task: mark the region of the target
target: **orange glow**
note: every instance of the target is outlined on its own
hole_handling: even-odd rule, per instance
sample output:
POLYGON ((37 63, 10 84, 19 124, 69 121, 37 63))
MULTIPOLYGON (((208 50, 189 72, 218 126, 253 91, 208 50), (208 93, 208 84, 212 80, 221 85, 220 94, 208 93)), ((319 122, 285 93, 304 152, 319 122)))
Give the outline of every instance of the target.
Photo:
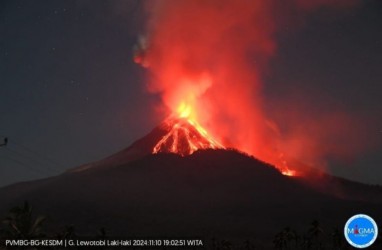
POLYGON ((204 148, 234 148, 276 166, 282 172, 290 169, 279 159, 280 149, 274 131, 267 125, 269 120, 263 112, 260 94, 261 85, 259 69, 248 64, 248 55, 254 56, 259 64, 264 63, 268 57, 272 56, 275 50, 273 21, 268 14, 272 7, 262 1, 234 1, 222 2, 217 0, 205 1, 182 0, 176 1, 153 2, 155 11, 155 18, 144 46, 145 50, 139 54, 144 56, 143 60, 149 65, 148 69, 156 76, 155 80, 149 83, 149 91, 160 94, 164 104, 173 117, 167 123, 166 131, 170 131, 154 146, 153 153, 164 152, 171 152, 187 155, 204 148))
POLYGON ((180 119, 168 119, 165 123, 165 129, 168 131, 154 147, 153 152, 154 154, 162 152, 173 153, 179 154, 183 156, 191 154, 198 150, 203 149, 224 149, 224 146, 219 143, 209 136, 205 130, 198 124, 192 120, 179 118, 180 119))
POLYGON ((206 130, 195 120, 190 117, 196 117, 194 111, 193 113, 192 107, 184 102, 182 102, 177 109, 177 114, 175 114, 175 118, 168 118, 164 126, 166 131, 168 131, 154 147, 153 149, 153 153, 166 152, 176 153, 183 156, 191 154, 198 150, 203 149, 224 149, 225 147, 208 134, 206 130))
POLYGON ((281 171, 282 174, 288 176, 296 176, 296 172, 292 170, 286 169, 288 170, 285 170, 281 171))
POLYGON ((179 117, 183 118, 187 118, 190 117, 191 113, 192 109, 191 111, 191 106, 188 105, 183 102, 179 106, 177 110, 177 111, 179 115, 179 117))
MULTIPOLYGON (((301 112, 288 101, 283 100, 276 104, 267 102, 262 91, 264 72, 269 66, 268 62, 275 55, 277 47, 276 40, 280 20, 287 20, 289 13, 294 21, 296 11, 311 11, 315 8, 345 0, 324 1, 314 0, 317 4, 310 6, 305 5, 301 7, 303 1, 291 1, 291 8, 286 8, 280 1, 272 0, 234 1, 208 0, 204 1, 186 0, 170 0, 166 1, 149 1, 148 7, 150 16, 147 29, 148 36, 142 39, 136 48, 135 61, 145 66, 154 77, 148 84, 149 91, 160 95, 164 106, 172 116, 166 122, 166 134, 153 149, 153 153, 164 152, 172 152, 184 155, 191 154, 197 150, 208 148, 235 148, 275 166, 282 173, 292 177, 301 169, 295 169, 288 164, 289 159, 297 159, 302 162, 314 165, 322 164, 324 157, 339 150, 346 151, 348 146, 355 143, 333 143, 335 137, 340 139, 335 141, 346 141, 352 133, 344 130, 345 119, 337 114, 320 116, 311 111, 301 112), (308 114, 305 118, 301 113, 308 114)), ((300 108, 304 106, 299 101, 296 106, 300 108)))
MULTIPOLYGON (((154 147, 152 152, 154 153, 167 152, 179 154, 183 156, 191 154, 198 150, 205 149, 223 149, 227 148, 217 141, 195 120, 196 114, 192 107, 184 102, 181 102, 176 111, 175 117, 168 118, 163 128, 168 131, 154 147)), ((290 176, 296 176, 296 171, 290 169, 288 166, 283 154, 279 154, 280 164, 275 166, 283 175, 290 176)))
POLYGON ((261 58, 266 58, 272 55, 275 47, 272 37, 272 20, 257 22, 252 19, 255 15, 258 20, 269 19, 263 12, 269 7, 261 2, 241 1, 222 5, 217 9, 213 5, 201 3, 202 7, 194 1, 173 1, 167 7, 167 2, 163 3, 165 11, 157 16, 158 27, 150 34, 150 47, 145 54, 144 60, 150 65, 149 69, 159 78, 149 84, 149 90, 161 93, 164 104, 179 122, 169 122, 170 130, 153 149, 153 153, 164 152, 173 152, 183 155, 190 154, 199 149, 210 148, 235 148, 252 156, 276 166, 282 173, 289 169, 284 162, 279 159, 280 152, 274 133, 267 125, 267 117, 263 114, 260 93, 260 76, 258 71, 246 63, 246 47, 255 46, 254 56, 261 58), (228 27, 238 24, 246 35, 242 36, 231 35, 222 40, 222 36, 228 27), (188 139, 186 145, 181 142, 184 138, 188 139), (192 130, 197 130, 197 136, 193 136, 192 130), (226 19, 227 15, 238 19, 226 19), (219 49, 215 49, 216 44, 220 44, 219 49))

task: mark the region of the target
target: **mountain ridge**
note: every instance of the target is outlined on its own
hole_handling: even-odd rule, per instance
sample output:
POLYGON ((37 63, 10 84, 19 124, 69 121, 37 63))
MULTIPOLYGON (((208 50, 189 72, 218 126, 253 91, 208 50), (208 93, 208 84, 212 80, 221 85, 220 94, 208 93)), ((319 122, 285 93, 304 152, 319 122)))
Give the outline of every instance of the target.
POLYGON ((78 232, 86 235, 104 226, 112 236, 186 237, 201 236, 208 238, 216 237, 244 239, 255 236, 266 242, 271 242, 274 235, 287 225, 300 230, 315 218, 329 227, 343 227, 345 221, 353 215, 362 212, 370 215, 378 221, 382 220, 382 202, 376 198, 382 197, 380 189, 356 183, 356 188, 362 187, 362 192, 357 195, 353 186, 347 187, 345 196, 340 197, 332 189, 350 185, 346 181, 341 183, 336 177, 326 176, 306 177, 291 177, 283 175, 271 165, 235 150, 219 149, 199 150, 190 155, 184 156, 171 153, 148 154, 144 149, 149 149, 163 131, 153 130, 149 135, 137 141, 127 148, 81 171, 70 171, 54 177, 11 185, 0 189, 0 214, 5 214, 13 206, 19 205, 26 200, 38 211, 52 219, 49 229, 53 231, 68 225, 75 225, 78 232), (131 158, 132 149, 145 154, 131 158), (363 192, 374 192, 375 196, 363 197, 363 192), (260 229, 253 225, 262 225, 260 229))

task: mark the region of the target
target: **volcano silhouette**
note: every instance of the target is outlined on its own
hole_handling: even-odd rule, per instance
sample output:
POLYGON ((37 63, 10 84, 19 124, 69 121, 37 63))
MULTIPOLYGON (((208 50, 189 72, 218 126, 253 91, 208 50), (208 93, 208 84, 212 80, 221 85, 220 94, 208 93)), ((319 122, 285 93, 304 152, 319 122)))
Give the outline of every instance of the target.
MULTIPOLYGON (((8 209, 27 200, 41 213, 53 218, 50 226, 53 231, 68 225, 75 225, 79 233, 89 234, 104 226, 111 235, 124 236, 167 237, 179 237, 196 236, 208 239, 215 237, 241 239, 257 239, 265 248, 271 247, 273 236, 287 225, 301 230, 315 218, 328 228, 335 227, 342 228, 348 218, 355 214, 365 213, 380 221, 382 215, 381 188, 353 182, 328 175, 310 176, 296 178, 283 175, 272 166, 237 151, 218 148, 214 149, 209 148, 197 150, 191 154, 173 154, 167 145, 153 155, 153 149, 172 128, 164 123, 152 130, 149 134, 118 153, 99 161, 75 168, 61 175, 45 179, 15 184, 0 189, 0 214, 5 214, 8 209)), ((208 144, 197 130, 187 127, 192 137, 208 144)), ((189 144, 180 142, 182 152, 189 152, 189 144)))
POLYGON ((184 118, 168 118, 150 132, 149 134, 133 143, 133 144, 120 152, 117 153, 100 161, 87 164, 73 169, 70 171, 79 171, 90 168, 96 168, 105 166, 109 167, 113 165, 121 165, 148 155, 155 153, 174 153, 183 156, 189 155, 198 150, 207 149, 223 149, 223 146, 208 136, 207 132, 194 121, 184 118))

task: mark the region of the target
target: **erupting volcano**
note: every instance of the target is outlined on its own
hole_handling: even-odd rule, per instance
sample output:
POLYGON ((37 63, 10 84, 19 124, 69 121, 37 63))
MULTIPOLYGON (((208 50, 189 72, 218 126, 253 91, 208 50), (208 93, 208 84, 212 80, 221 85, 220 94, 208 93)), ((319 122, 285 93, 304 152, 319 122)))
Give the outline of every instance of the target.
POLYGON ((249 54, 262 62, 273 54, 275 46, 272 36, 273 32, 256 20, 271 19, 263 14, 268 5, 258 6, 250 2, 221 2, 212 0, 209 4, 202 2, 197 4, 193 1, 168 1, 152 3, 150 15, 156 22, 148 22, 147 34, 139 37, 138 43, 134 48, 134 62, 141 65, 155 77, 147 85, 149 91, 160 94, 163 104, 170 115, 158 128, 163 133, 152 148, 151 153, 174 153, 185 156, 202 149, 218 149, 233 148, 276 166, 284 174, 293 175, 284 158, 287 153, 280 142, 277 124, 270 121, 262 109, 260 71, 246 62, 249 54), (245 36, 237 35, 234 31, 238 26, 245 36))
MULTIPOLYGON (((281 98, 275 102, 263 94, 264 73, 269 66, 269 62, 277 52, 277 38, 279 21, 274 12, 285 8, 279 1, 222 1, 218 0, 200 1, 187 0, 177 1, 168 1, 153 1, 147 6, 149 19, 144 33, 139 36, 138 42, 134 48, 134 62, 143 66, 150 75, 146 86, 148 91, 161 97, 160 107, 171 115, 160 126, 163 133, 150 149, 150 153, 176 153, 183 156, 189 155, 200 149, 218 149, 233 148, 274 166, 282 173, 289 176, 302 172, 305 165, 321 168, 326 165, 326 158, 335 154, 352 155, 355 150, 347 145, 354 145, 353 141, 359 141, 356 135, 360 134, 356 129, 347 131, 343 127, 355 122, 339 111, 320 114, 302 109, 304 103, 295 103, 293 96, 281 98), (337 144, 332 141, 341 141, 345 143, 337 144)), ((313 10, 300 1, 293 1, 293 5, 303 14, 313 10)), ((327 1, 318 1, 314 7, 331 6, 327 1)), ((286 10, 285 16, 293 14, 286 10)))
POLYGON ((182 156, 189 155, 198 150, 203 149, 213 149, 224 148, 224 146, 217 142, 212 137, 208 135, 207 131, 202 128, 199 124, 194 121, 190 119, 185 118, 171 119, 170 118, 161 125, 164 130, 168 131, 156 145, 153 149, 153 153, 165 152, 170 153, 174 153, 182 155, 182 156))
POLYGON ((203 149, 223 149, 225 147, 210 136, 204 128, 193 118, 192 114, 193 114, 191 106, 182 103, 179 107, 175 116, 169 118, 162 123, 161 128, 162 130, 167 132, 158 142, 154 147, 152 153, 156 154, 161 152, 174 153, 184 156, 189 155, 198 150, 203 149))
MULTIPOLYGON (((182 104, 178 109, 178 113, 167 119, 157 128, 162 131, 162 135, 159 141, 155 145, 152 150, 152 154, 163 153, 172 153, 184 156, 190 155, 198 150, 209 149, 226 149, 226 147, 211 136, 195 119, 191 117, 192 110, 190 106, 182 104)), ((283 159, 283 154, 280 154, 280 165, 274 165, 283 175, 291 176, 295 176, 297 173, 289 168, 285 159, 283 159)))

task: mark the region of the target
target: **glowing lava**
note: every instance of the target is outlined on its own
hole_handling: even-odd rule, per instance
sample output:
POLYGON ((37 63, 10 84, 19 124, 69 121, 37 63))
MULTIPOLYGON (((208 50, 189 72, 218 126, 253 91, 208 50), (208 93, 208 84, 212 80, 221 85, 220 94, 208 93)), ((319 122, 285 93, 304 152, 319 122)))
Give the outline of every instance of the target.
MULTIPOLYGON (((223 149, 227 148, 214 139, 196 120, 196 114, 192 107, 183 102, 177 107, 176 114, 169 118, 161 125, 163 130, 167 132, 165 134, 153 148, 152 153, 174 153, 183 156, 189 155, 198 150, 207 149, 223 149)), ((296 176, 297 173, 289 168, 283 154, 279 154, 279 158, 280 164, 274 165, 283 175, 290 176, 296 176)))
POLYGON ((296 172, 297 171, 291 170, 287 168, 288 169, 281 170, 281 172, 283 175, 290 176, 296 176, 297 175, 296 172))
POLYGON ((348 125, 350 121, 338 111, 327 113, 321 104, 317 106, 308 98, 299 95, 303 92, 289 92, 281 98, 265 98, 263 91, 264 74, 270 66, 270 62, 277 54, 279 32, 285 32, 282 20, 286 20, 297 27, 301 25, 295 20, 302 21, 309 14, 324 7, 353 7, 357 1, 345 0, 290 0, 286 9, 284 1, 270 0, 234 1, 208 0, 204 1, 186 0, 171 0, 167 1, 147 1, 147 20, 146 34, 140 35, 134 49, 134 61, 147 69, 152 76, 147 84, 148 91, 160 96, 164 107, 172 111, 175 115, 164 123, 163 131, 165 135, 154 147, 149 149, 154 153, 170 152, 186 155, 191 154, 199 149, 212 148, 234 148, 274 166, 282 173, 289 176, 298 175, 304 170, 292 163, 294 159, 318 166, 324 162, 326 157, 345 154, 351 158, 359 140, 349 140, 359 131, 348 130, 348 125), (210 136, 224 143, 224 147, 210 136), (201 125, 208 129, 208 134, 201 125))
POLYGON ((192 154, 194 152, 201 149, 224 149, 225 147, 210 136, 204 128, 195 120, 191 118, 192 111, 191 107, 183 103, 178 108, 178 113, 176 118, 169 118, 163 123, 162 128, 168 132, 160 140, 153 148, 153 153, 165 152, 170 153, 175 153, 183 156, 192 154))

